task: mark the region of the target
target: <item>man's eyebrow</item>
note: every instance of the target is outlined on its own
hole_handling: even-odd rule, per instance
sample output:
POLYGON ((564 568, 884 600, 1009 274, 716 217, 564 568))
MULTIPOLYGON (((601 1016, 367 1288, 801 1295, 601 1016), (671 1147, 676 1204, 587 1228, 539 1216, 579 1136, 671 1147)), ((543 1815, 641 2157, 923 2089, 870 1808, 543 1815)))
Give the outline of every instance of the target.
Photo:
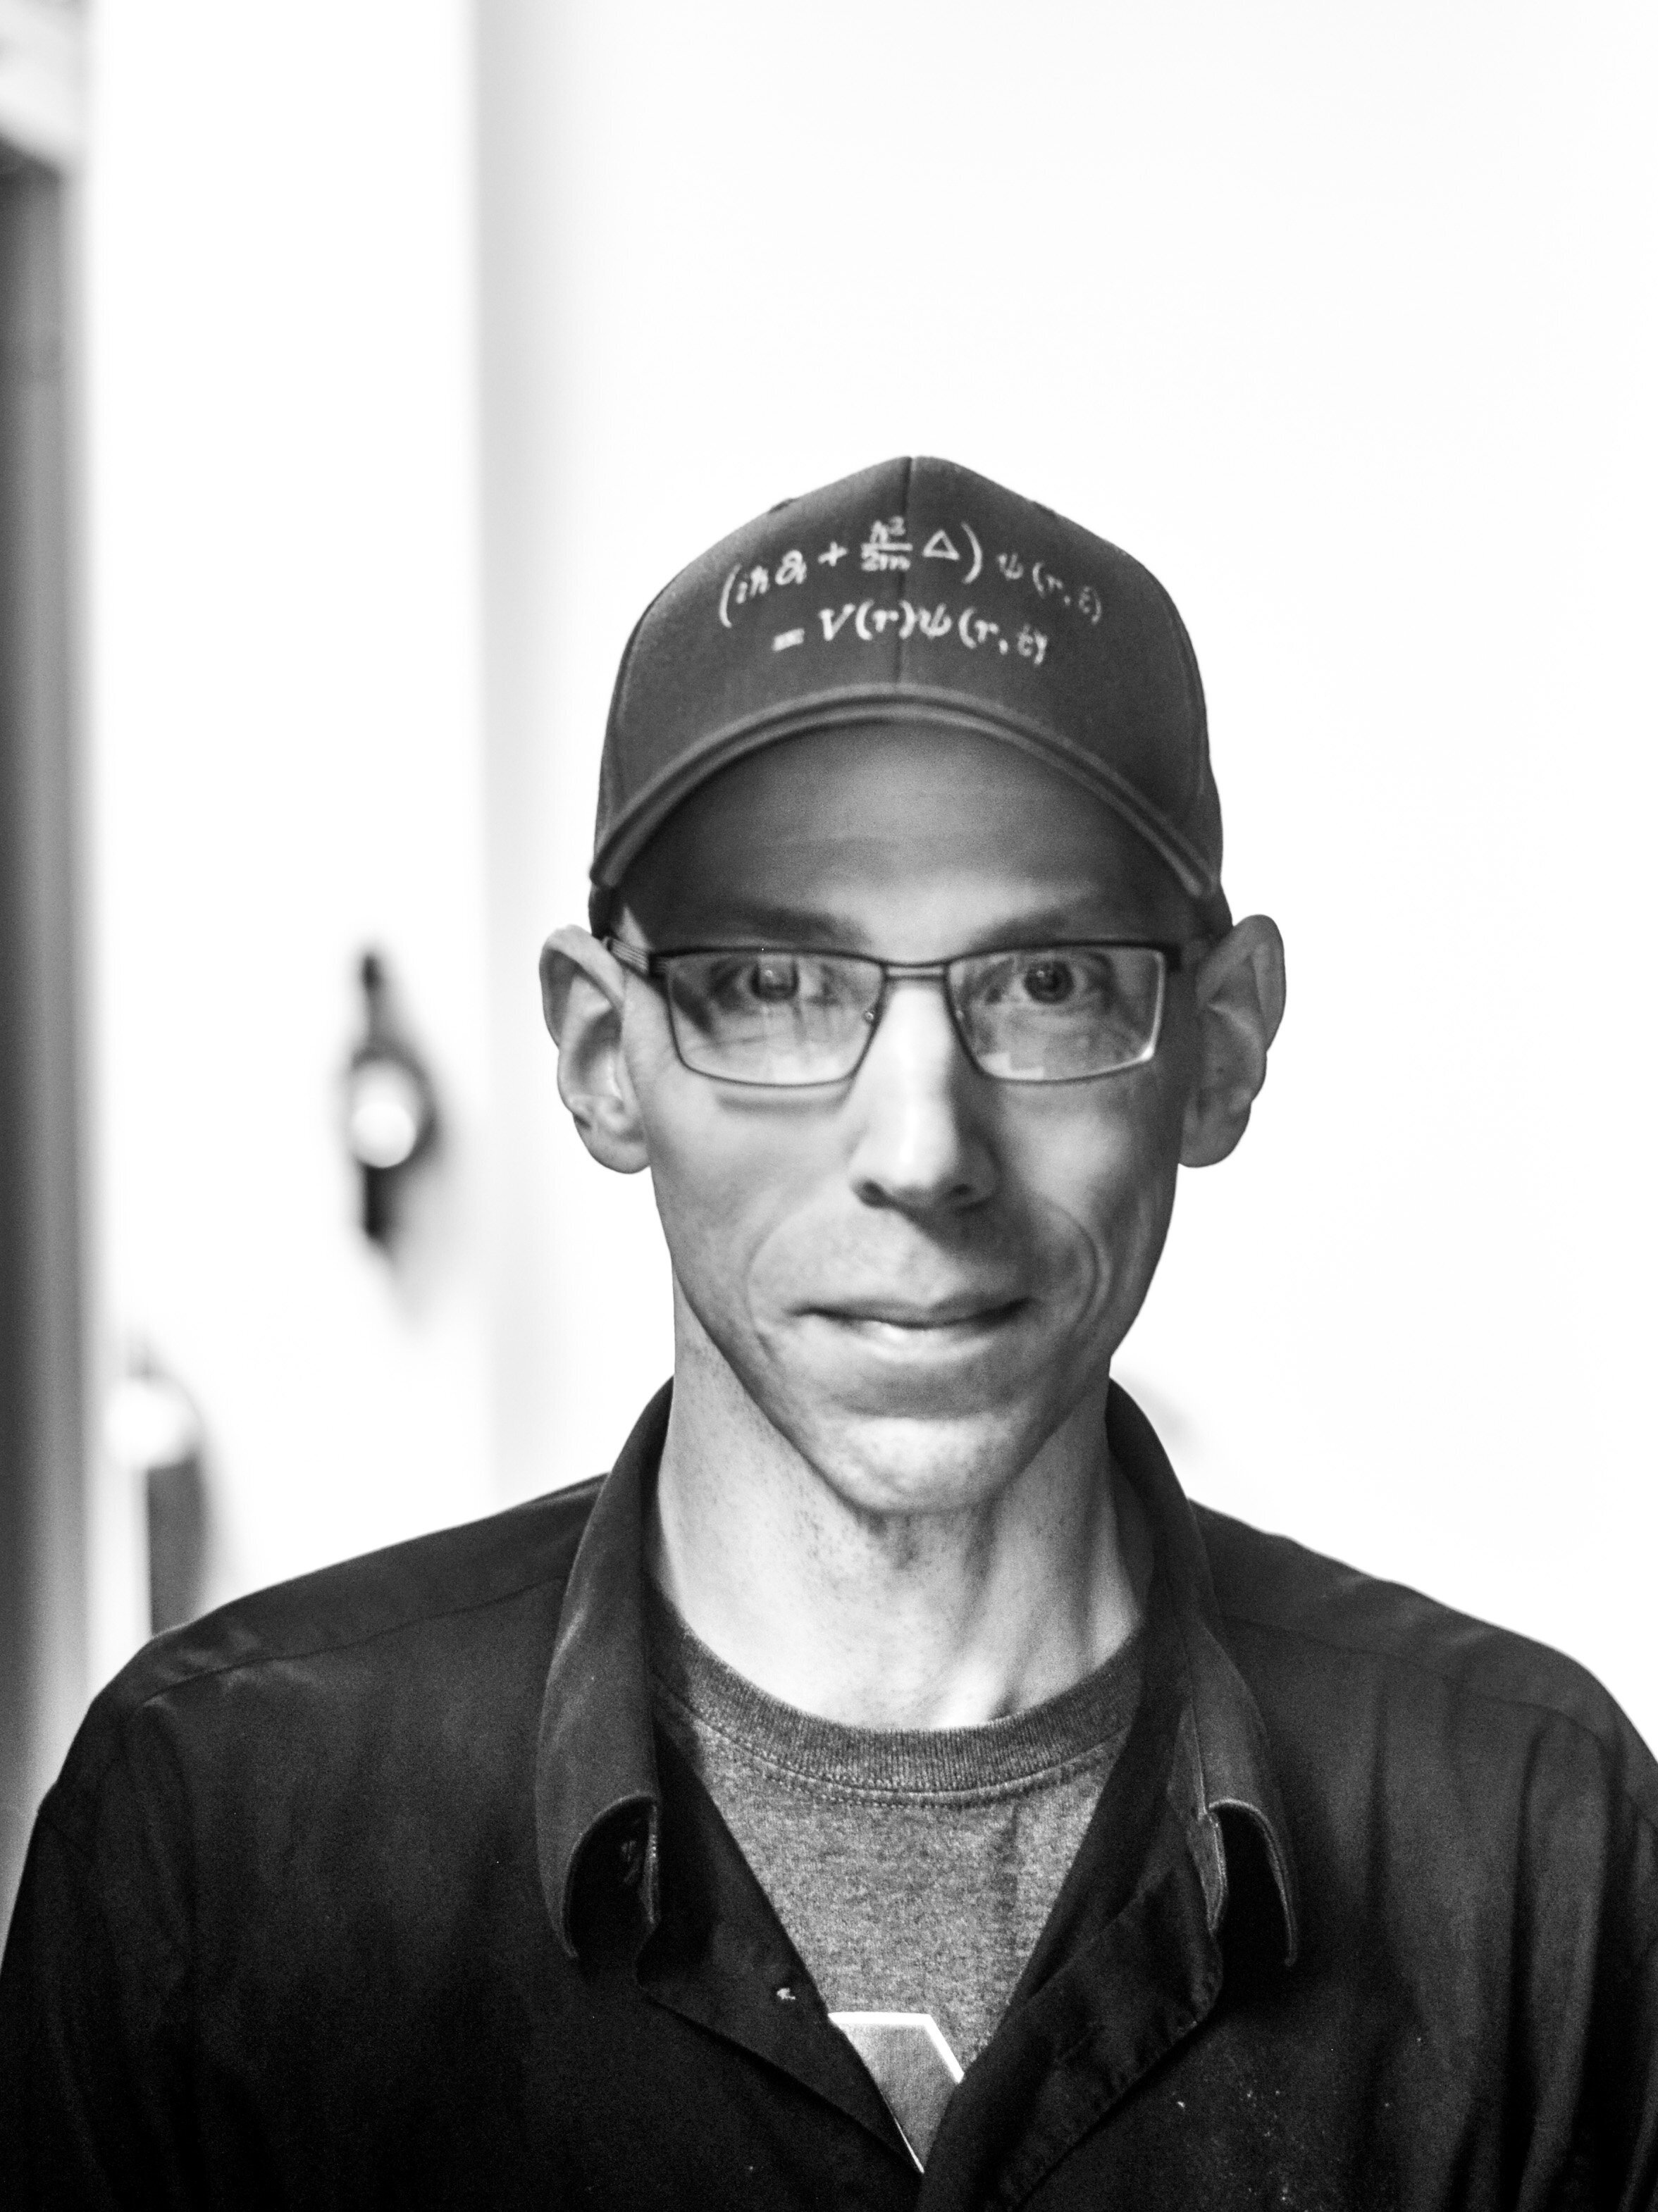
POLYGON ((1108 895, 1093 888, 1045 906, 1021 909, 1018 914, 1007 915, 972 933, 962 949, 999 944, 1054 942, 1094 939, 1106 939, 1155 937, 1158 933, 1136 905, 1114 905, 1108 895))
MULTIPOLYGON (((856 946, 863 934, 846 915, 826 908, 811 908, 745 901, 720 906, 697 915, 691 927, 698 942, 773 945, 856 946)), ((692 933, 680 932, 688 943, 692 933)))

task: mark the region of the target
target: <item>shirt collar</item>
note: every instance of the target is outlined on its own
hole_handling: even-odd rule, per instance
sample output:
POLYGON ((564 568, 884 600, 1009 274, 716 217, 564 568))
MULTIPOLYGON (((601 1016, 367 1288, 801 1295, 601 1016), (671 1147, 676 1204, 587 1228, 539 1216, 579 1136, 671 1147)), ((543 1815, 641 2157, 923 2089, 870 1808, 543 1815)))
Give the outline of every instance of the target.
MULTIPOLYGON (((1185 1651, 1190 1692, 1190 1725, 1196 1768, 1197 1812, 1218 1836, 1218 1814, 1229 1812, 1247 1819, 1258 1832, 1268 1858, 1283 1917, 1285 1964, 1294 1964, 1299 1944, 1299 1890, 1288 1829, 1259 1710, 1225 1644, 1209 1559, 1195 1516, 1150 1423, 1125 1390, 1112 1382, 1107 1401, 1107 1435, 1115 1463, 1131 1482, 1150 1521, 1159 1565, 1172 1599, 1173 1625, 1185 1651)), ((1224 1914, 1226 1869, 1223 1848, 1216 1866, 1221 1885, 1216 1924, 1224 1914)))
MULTIPOLYGON (((596 1498, 572 1566, 546 1680, 538 1744, 535 1795, 539 1867, 549 1916, 572 1956, 580 1941, 584 1887, 590 1882, 635 1888, 647 1929, 657 1921, 661 1790, 654 1747, 643 1614, 643 1517, 666 1431, 672 1385, 665 1385, 646 1407, 596 1498)), ((1210 1565, 1195 1519, 1151 1425, 1119 1385, 1112 1384, 1106 1412, 1112 1454, 1146 1509, 1186 1668, 1190 1708, 1182 1734, 1192 1748, 1196 1813, 1213 1852, 1205 1882, 1216 1928, 1226 1910, 1226 1859, 1218 1815, 1226 1811, 1249 1820, 1263 1841, 1282 1912, 1286 1962, 1295 1957, 1298 1923, 1295 1874, 1260 1713, 1224 1644, 1210 1565)))
POLYGON ((649 1402, 594 1501, 573 1562, 546 1680, 538 1740, 535 1789, 538 1860, 546 1907, 568 1952, 576 1955, 578 1889, 584 1872, 608 1841, 614 1877, 637 1881, 647 1920, 654 1925, 661 1796, 653 1741, 643 1613, 644 1506, 665 1440, 672 1385, 667 1383, 649 1402))

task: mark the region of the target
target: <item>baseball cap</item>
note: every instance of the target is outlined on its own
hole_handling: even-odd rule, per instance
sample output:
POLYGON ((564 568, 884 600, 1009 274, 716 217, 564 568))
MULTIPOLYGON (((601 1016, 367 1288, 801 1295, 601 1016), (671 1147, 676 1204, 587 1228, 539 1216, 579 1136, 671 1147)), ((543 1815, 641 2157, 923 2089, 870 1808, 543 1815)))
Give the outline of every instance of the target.
POLYGON ((592 926, 603 933, 617 886, 655 831, 692 791, 735 759, 786 737, 884 719, 974 730, 1014 744, 1094 792, 1163 859, 1217 933, 1230 921, 1220 883, 1222 825, 1209 756, 1204 697, 1192 647, 1173 603, 1154 575, 1125 552, 1052 511, 948 460, 899 457, 778 505, 729 535, 680 572, 645 610, 625 650, 614 689, 602 757, 592 876, 592 926))

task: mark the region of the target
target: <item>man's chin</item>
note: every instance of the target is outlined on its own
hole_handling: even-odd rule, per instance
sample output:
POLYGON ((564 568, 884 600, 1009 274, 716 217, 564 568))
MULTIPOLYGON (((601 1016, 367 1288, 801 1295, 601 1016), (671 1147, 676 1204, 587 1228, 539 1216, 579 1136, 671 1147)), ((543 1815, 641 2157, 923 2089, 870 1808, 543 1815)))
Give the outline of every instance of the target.
POLYGON ((1033 1459, 1045 1440, 1045 1425, 999 1407, 993 1417, 917 1418, 861 1414, 848 1408, 818 1409, 800 1424, 791 1423, 791 1441, 832 1491, 856 1510, 871 1516, 935 1515, 973 1510, 999 1496, 1033 1459))
POLYGON ((837 1493, 862 1510, 875 1513, 946 1512, 983 1503, 1011 1483, 1039 1453, 1076 1401, 1051 1371, 1033 1376, 1030 1361, 1007 1362, 991 1357, 961 1369, 948 1360, 931 1370, 927 1361, 791 1360, 773 1366, 755 1396, 766 1417, 837 1493))

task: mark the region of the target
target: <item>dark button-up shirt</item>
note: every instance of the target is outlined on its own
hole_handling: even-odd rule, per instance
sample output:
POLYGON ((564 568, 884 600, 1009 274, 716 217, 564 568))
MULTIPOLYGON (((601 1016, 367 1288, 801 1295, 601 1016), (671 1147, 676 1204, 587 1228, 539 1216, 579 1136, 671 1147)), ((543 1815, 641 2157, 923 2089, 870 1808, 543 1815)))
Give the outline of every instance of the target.
POLYGON ((1613 2207, 1646 2212, 1658 2197, 1658 1773, 1615 1707, 1581 1671, 1553 1655, 1186 1504, 1144 1419, 1113 1391, 1110 1441, 1156 1538, 1143 1708, 1004 2020, 955 2093, 922 2175, 717 1814, 650 1717, 642 1620, 642 1529, 666 1417, 666 1393, 649 1409, 609 1479, 257 1595, 149 1646, 96 1702, 39 1820, 0 1977, 0 2202, 8 2206, 963 2207, 1613 2207))

